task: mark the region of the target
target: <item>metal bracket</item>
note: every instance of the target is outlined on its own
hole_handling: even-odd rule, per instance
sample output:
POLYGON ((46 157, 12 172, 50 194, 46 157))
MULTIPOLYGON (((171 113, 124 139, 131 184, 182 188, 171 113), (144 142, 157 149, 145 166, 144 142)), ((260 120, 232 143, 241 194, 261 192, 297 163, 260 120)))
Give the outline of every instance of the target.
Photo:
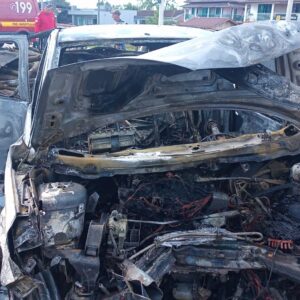
POLYGON ((99 222, 91 221, 89 226, 85 247, 85 255, 88 256, 99 256, 100 248, 106 229, 106 223, 108 218, 108 214, 102 214, 101 218, 99 222))

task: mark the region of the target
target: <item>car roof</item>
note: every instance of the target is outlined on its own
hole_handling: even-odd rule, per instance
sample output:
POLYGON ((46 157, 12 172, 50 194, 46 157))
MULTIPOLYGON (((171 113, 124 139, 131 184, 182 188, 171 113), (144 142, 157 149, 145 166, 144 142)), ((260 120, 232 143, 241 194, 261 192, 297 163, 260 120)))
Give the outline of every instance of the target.
POLYGON ((186 40, 210 34, 212 33, 201 29, 166 25, 162 26, 154 25, 126 25, 90 25, 67 28, 60 30, 58 37, 58 43, 62 44, 67 43, 74 43, 95 40, 137 39, 154 39, 173 40, 171 39, 186 40))

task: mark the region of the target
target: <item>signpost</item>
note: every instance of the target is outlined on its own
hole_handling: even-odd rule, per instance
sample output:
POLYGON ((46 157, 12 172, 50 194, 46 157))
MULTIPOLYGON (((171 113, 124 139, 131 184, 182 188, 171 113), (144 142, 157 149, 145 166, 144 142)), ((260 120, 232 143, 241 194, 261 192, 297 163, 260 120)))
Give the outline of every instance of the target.
POLYGON ((286 21, 291 21, 291 17, 293 5, 294 0, 288 0, 287 8, 286 13, 286 21))
POLYGON ((97 24, 100 24, 100 11, 101 5, 100 0, 98 0, 97 7, 97 24))
POLYGON ((164 25, 164 14, 165 4, 165 0, 158 0, 159 6, 159 12, 158 25, 164 25))

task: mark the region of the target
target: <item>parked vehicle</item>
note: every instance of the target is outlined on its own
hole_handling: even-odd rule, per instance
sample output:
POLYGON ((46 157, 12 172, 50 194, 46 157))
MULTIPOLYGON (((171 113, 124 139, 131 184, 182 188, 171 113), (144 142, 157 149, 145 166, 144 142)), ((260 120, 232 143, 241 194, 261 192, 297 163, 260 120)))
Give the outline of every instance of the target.
POLYGON ((0 0, 0 32, 15 33, 24 33, 22 34, 34 33, 35 23, 35 19, 39 13, 39 9, 38 5, 37 0, 0 0))
POLYGON ((300 145, 300 93, 297 64, 300 45, 300 25, 291 23, 253 23, 232 27, 222 31, 209 33, 186 28, 119 25, 115 26, 91 26, 55 30, 51 35, 40 66, 23 136, 19 141, 10 147, 5 172, 5 207, 1 213, 2 227, 0 239, 3 258, 2 263, 1 282, 12 298, 23 299, 286 299, 299 298, 300 268, 300 145), (124 43, 124 49, 115 49, 117 43, 124 43))

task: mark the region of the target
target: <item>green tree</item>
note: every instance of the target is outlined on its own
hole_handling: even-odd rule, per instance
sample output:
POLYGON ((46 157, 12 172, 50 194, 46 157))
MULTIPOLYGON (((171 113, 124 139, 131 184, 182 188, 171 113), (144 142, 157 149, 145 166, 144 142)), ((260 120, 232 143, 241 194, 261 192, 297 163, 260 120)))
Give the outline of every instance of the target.
POLYGON ((176 0, 167 0, 166 3, 166 10, 173 10, 177 8, 178 8, 178 3, 177 5, 176 0))
MULTIPOLYGON (((155 12, 154 10, 154 15, 152 17, 148 17, 146 20, 146 24, 152 24, 157 25, 158 23, 159 14, 157 10, 155 12)), ((172 25, 177 24, 173 21, 164 21, 164 25, 172 25)))
POLYGON ((157 8, 158 4, 158 0, 139 0, 139 5, 140 9, 151 10, 154 8, 157 8))
POLYGON ((138 6, 133 4, 129 2, 125 4, 122 6, 122 9, 129 10, 138 10, 138 6))
POLYGON ((104 8, 106 11, 111 11, 113 8, 118 9, 116 8, 110 4, 110 3, 106 1, 107 2, 103 2, 104 8))
POLYGON ((129 2, 123 5, 118 4, 116 5, 112 5, 112 9, 125 10, 137 10, 140 8, 136 5, 133 4, 129 2))
MULTIPOLYGON (((159 5, 160 1, 161 0, 140 0, 138 1, 140 9, 144 9, 148 10, 157 9, 159 5)), ((165 9, 168 10, 174 9, 178 6, 176 2, 176 0, 166 0, 166 2, 165 9)))
POLYGON ((64 9, 69 9, 70 7, 70 3, 68 1, 64 0, 52 0, 52 3, 54 7, 64 9))
POLYGON ((150 17, 149 16, 146 20, 146 24, 152 24, 156 25, 158 24, 158 20, 159 14, 157 10, 155 12, 154 10, 154 15, 150 17))

